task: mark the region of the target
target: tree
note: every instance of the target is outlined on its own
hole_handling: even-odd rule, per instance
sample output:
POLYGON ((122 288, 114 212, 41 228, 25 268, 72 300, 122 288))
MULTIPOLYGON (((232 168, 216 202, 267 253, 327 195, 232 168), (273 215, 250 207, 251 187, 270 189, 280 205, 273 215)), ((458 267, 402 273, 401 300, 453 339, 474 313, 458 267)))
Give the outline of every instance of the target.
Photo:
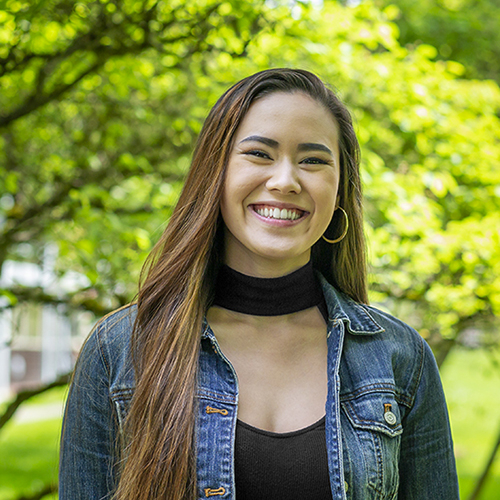
POLYGON ((183 1, 86 1, 77 3, 60 0, 33 2, 9 1, 1 12, 3 45, 0 50, 0 83, 3 89, 0 99, 0 160, 1 184, 0 269, 6 259, 41 261, 46 243, 57 240, 60 257, 57 269, 62 276, 68 269, 87 277, 87 285, 62 298, 48 289, 15 287, 3 292, 11 304, 25 300, 64 303, 72 307, 83 307, 100 314, 133 298, 139 266, 176 198, 195 137, 205 112, 196 101, 196 82, 191 81, 188 69, 194 62, 202 66, 210 59, 224 56, 230 59, 244 56, 248 44, 263 27, 272 27, 272 17, 262 1, 247 2, 183 1))

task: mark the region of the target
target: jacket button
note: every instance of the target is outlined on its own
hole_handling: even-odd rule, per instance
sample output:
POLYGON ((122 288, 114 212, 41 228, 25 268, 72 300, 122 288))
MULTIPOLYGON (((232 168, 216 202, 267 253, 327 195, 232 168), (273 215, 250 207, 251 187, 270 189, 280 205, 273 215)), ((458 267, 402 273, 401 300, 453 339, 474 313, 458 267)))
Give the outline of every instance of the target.
POLYGON ((207 414, 211 414, 218 413, 225 416, 228 415, 228 411, 225 409, 220 409, 207 406, 206 408, 206 412, 207 414))
POLYGON ((384 414, 384 418, 387 423, 392 426, 393 425, 395 425, 397 421, 397 419, 394 413, 390 411, 386 411, 384 414))
POLYGON ((349 485, 348 485, 347 481, 344 481, 344 484, 345 492, 349 491, 348 490, 349 485))
POLYGON ((221 487, 217 489, 207 488, 204 489, 205 495, 207 497, 223 495, 227 492, 226 491, 224 487, 221 487))

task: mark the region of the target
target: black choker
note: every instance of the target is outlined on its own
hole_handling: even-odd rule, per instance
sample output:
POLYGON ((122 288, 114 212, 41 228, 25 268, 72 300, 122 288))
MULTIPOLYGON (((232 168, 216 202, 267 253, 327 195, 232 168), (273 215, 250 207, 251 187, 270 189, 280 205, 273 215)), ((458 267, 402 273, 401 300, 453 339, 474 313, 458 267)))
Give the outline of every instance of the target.
POLYGON ((221 267, 217 278, 215 296, 213 304, 233 311, 256 316, 274 316, 288 314, 304 310, 318 305, 323 315, 327 312, 321 287, 316 279, 311 260, 308 264, 286 276, 275 278, 260 278, 244 275, 232 269, 225 265, 221 267))

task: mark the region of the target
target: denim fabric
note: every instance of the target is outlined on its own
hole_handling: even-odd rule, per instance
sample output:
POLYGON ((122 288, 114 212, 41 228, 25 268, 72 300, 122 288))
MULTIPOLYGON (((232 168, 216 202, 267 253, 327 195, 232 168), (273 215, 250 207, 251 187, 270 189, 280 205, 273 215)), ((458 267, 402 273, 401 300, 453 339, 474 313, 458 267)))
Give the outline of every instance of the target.
MULTIPOLYGON (((365 500, 399 499, 410 500, 455 500, 459 498, 452 442, 446 406, 436 364, 430 348, 414 330, 395 318, 374 308, 356 303, 334 289, 320 276, 329 313, 328 328, 328 395, 326 405, 326 435, 332 499, 365 500)), ((113 458, 134 389, 134 375, 130 360, 130 335, 135 315, 135 306, 128 306, 111 314, 99 322, 82 348, 69 394, 64 421, 60 463, 60 500, 104 499, 110 497, 117 481, 113 458)), ((238 385, 235 371, 223 354, 209 325, 205 321, 201 335, 198 399, 199 414, 196 429, 198 498, 235 499, 234 448, 238 401, 238 385)))

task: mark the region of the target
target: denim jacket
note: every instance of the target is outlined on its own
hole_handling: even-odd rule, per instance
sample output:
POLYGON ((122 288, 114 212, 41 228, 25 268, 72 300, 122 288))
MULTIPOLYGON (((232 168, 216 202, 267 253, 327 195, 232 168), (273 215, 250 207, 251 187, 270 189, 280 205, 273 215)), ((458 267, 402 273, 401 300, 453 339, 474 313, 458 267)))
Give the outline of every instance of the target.
MULTIPOLYGON (((358 304, 337 291, 320 276, 329 314, 327 330, 328 344, 328 394, 326 404, 326 436, 332 500, 455 500, 459 498, 457 478, 447 410, 437 367, 431 350, 422 338, 410 327, 393 317, 372 307, 358 304)), ((117 483, 113 458, 134 389, 134 377, 130 355, 130 336, 135 316, 135 306, 127 306, 103 318, 96 326, 83 347, 76 368, 67 403, 63 427, 60 464, 60 500, 104 499, 110 497, 117 483)), ((238 401, 238 385, 235 371, 222 352, 208 323, 203 323, 199 361, 198 414, 196 434, 198 498, 235 499, 234 448, 238 401)))

